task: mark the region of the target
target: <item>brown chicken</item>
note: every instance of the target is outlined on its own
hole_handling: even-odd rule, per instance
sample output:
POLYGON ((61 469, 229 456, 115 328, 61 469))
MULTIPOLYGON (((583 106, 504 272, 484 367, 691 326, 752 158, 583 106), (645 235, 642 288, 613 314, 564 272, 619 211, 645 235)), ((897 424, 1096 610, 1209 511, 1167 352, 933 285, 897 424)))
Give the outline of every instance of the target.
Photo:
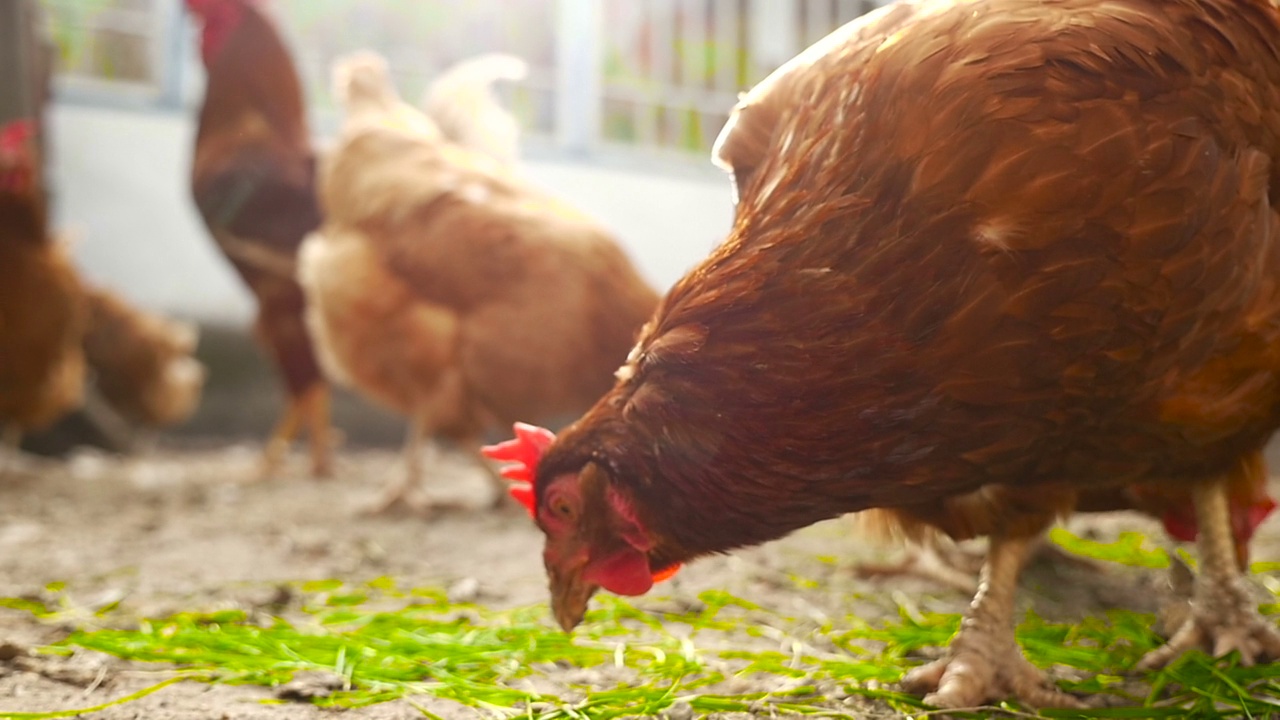
POLYGON ((514 178, 503 161, 446 141, 431 121, 399 100, 380 57, 364 53, 335 67, 336 92, 349 114, 335 148, 322 165, 319 183, 326 224, 305 242, 298 272, 310 300, 310 320, 329 375, 410 418, 406 475, 389 486, 375 510, 403 502, 420 509, 429 506, 420 496, 422 441, 438 435, 474 452, 483 431, 519 418, 572 419, 605 392, 658 299, 605 230, 576 211, 514 178))
POLYGON ((85 330, 85 305, 78 277, 64 248, 50 234, 33 122, 19 119, 0 127, 0 424, 6 444, 16 449, 24 432, 42 429, 81 403, 85 371, 81 344, 85 330))
POLYGON ((101 288, 86 287, 89 323, 84 342, 85 357, 94 377, 94 386, 114 412, 130 424, 156 427, 178 423, 188 418, 198 406, 205 376, 205 367, 193 356, 198 338, 198 330, 194 325, 174 321, 132 306, 114 293, 101 288))
POLYGON ((667 294, 612 391, 553 442, 528 433, 492 455, 525 462, 508 474, 533 477, 536 521, 547 536, 544 554, 556 617, 566 629, 576 625, 597 589, 636 595, 682 561, 766 541, 839 514, 880 507, 958 538, 984 534, 991 540, 981 587, 945 657, 909 673, 905 684, 935 706, 962 707, 1013 696, 1031 705, 1079 705, 1023 658, 1014 641, 1013 601, 1024 554, 1049 522, 1076 507, 1080 494, 1135 484, 1180 488, 1194 500, 1201 571, 1189 620, 1141 666, 1160 666, 1191 646, 1239 652, 1244 663, 1280 655, 1280 633, 1262 618, 1233 559, 1230 488, 1255 484, 1262 470, 1261 450, 1280 422, 1280 246, 1271 186, 1280 180, 1280 12, 1265 0, 975 0, 967 3, 900 1, 849 24, 794 59, 742 98, 716 149, 736 178, 741 201, 729 238, 667 294))
POLYGON ((290 399, 265 451, 263 476, 276 472, 291 441, 303 425, 309 434, 312 473, 320 477, 331 472, 331 442, 328 386, 320 370, 304 320, 305 299, 295 278, 297 250, 306 234, 320 225, 320 215, 315 194, 315 163, 298 76, 281 37, 252 0, 187 0, 187 6, 203 24, 201 55, 209 77, 195 144, 192 181, 194 200, 212 236, 257 299, 259 310, 255 330, 283 377, 290 399))

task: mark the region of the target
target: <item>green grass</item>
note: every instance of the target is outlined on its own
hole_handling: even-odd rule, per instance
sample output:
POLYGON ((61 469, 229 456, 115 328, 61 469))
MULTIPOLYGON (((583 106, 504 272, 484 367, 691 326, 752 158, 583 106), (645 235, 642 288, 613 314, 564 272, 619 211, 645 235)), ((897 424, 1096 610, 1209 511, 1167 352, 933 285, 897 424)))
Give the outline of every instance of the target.
MULTIPOLYGON (((893 621, 869 624, 852 615, 824 620, 792 617, 722 592, 704 592, 692 607, 680 613, 658 609, 672 604, 651 600, 634 604, 608 595, 597 598, 584 626, 570 636, 551 626, 545 605, 500 611, 449 602, 439 589, 399 589, 391 579, 353 586, 335 580, 297 584, 303 605, 283 618, 240 611, 189 612, 143 621, 131 629, 80 629, 44 652, 68 653, 80 648, 177 668, 178 676, 107 705, 129 703, 179 679, 273 687, 289 682, 299 671, 323 671, 339 678, 339 689, 311 701, 324 707, 347 708, 432 695, 503 718, 607 718, 657 714, 681 702, 697 713, 738 712, 775 715, 859 716, 869 706, 917 717, 931 714, 917 698, 890 689, 906 670, 922 661, 922 649, 945 645, 960 623, 958 615, 906 613, 893 621)), ((1280 666, 1240 667, 1229 658, 1217 661, 1191 652, 1166 669, 1139 677, 1123 676, 1142 654, 1160 644, 1149 615, 1115 611, 1077 624, 1050 623, 1030 613, 1019 625, 1018 637, 1032 663, 1054 670, 1063 689, 1109 699, 1112 707, 1084 712, 1043 712, 1039 717, 1265 717, 1280 714, 1280 666)), ((1124 536, 1113 544, 1055 537, 1071 550, 1151 568, 1156 556, 1138 537, 1124 536)), ((61 622, 83 617, 54 585, 49 590, 63 600, 48 605, 28 600, 0 599, 0 605, 61 622)), ((26 720, 72 716, 104 707, 11 715, 26 720)), ((954 717, 987 717, 993 709, 1021 718, 1037 716, 1012 704, 954 717)))
POLYGON ((1170 560, 1167 553, 1161 548, 1153 546, 1144 534, 1133 531, 1121 531, 1117 540, 1110 542, 1101 542, 1080 537, 1059 526, 1049 530, 1049 540, 1070 552, 1089 558, 1136 567, 1162 569, 1170 567, 1170 560))

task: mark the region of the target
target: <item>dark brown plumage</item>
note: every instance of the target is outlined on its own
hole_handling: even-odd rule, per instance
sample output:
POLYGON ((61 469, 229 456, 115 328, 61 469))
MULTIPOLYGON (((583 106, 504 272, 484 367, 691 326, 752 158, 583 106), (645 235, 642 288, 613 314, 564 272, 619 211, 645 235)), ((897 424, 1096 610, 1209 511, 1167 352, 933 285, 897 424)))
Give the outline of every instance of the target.
POLYGON ((43 429, 80 404, 82 399, 85 365, 81 345, 85 330, 86 310, 81 284, 66 248, 50 234, 34 120, 17 120, 0 127, 0 429, 7 443, 17 447, 23 433, 43 429))
POLYGON ((256 333, 278 367, 289 395, 289 405, 268 446, 264 472, 273 471, 290 439, 304 421, 311 436, 312 470, 319 476, 330 471, 328 391, 303 320, 306 299, 294 277, 297 250, 305 234, 318 227, 321 218, 315 193, 315 164, 298 77, 280 35, 251 0, 188 0, 187 5, 203 22, 202 55, 208 74, 206 97, 200 112, 192 175, 193 198, 211 234, 259 302, 256 333))
POLYGON ((1197 587, 1195 618, 1146 664, 1160 664, 1191 644, 1241 652, 1246 660, 1280 654, 1280 635, 1261 619, 1234 569, 1226 487, 1251 482, 1263 445, 1280 422, 1280 256, 1273 203, 1280 179, 1280 19, 1272 5, 1256 0, 977 0, 970 2, 896 3, 842 28, 744 95, 718 145, 719 160, 733 171, 741 198, 727 241, 667 294, 616 387, 553 444, 537 469, 538 521, 548 536, 545 554, 558 619, 572 627, 596 588, 643 593, 649 573, 689 559, 764 541, 845 512, 879 507, 959 537, 991 536, 984 586, 947 656, 907 678, 932 704, 963 706, 1012 695, 1032 704, 1072 705, 1015 650, 1011 614, 1015 580, 1029 541, 1087 492, 1143 482, 1177 489, 1195 499, 1204 577, 1197 587))

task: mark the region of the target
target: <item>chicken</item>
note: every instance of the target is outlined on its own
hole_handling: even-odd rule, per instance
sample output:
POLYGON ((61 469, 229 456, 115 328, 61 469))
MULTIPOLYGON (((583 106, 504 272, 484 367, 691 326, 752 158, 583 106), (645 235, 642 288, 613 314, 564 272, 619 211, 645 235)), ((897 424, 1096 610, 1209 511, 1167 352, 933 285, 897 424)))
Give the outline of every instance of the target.
POLYGON ((6 444, 17 449, 23 433, 44 428, 81 403, 86 368, 81 345, 85 330, 86 311, 79 279, 64 248, 50 234, 33 122, 19 119, 0 127, 0 424, 6 444))
POLYGON ((204 366, 193 355, 198 339, 198 329, 194 324, 176 322, 132 306, 115 294, 102 288, 86 287, 89 323, 84 342, 85 357, 94 376, 94 386, 114 412, 131 424, 153 427, 175 424, 186 420, 198 406, 206 372, 204 366))
POLYGON ((398 94, 388 92, 389 72, 382 56, 372 51, 359 51, 332 65, 332 93, 346 114, 345 121, 348 125, 368 123, 394 127, 439 141, 445 137, 439 126, 420 109, 405 103, 398 94))
POLYGON ((320 231, 307 238, 300 257, 299 275, 309 300, 308 317, 329 376, 409 418, 405 477, 389 485, 373 511, 403 503, 421 511, 432 506, 419 495, 423 463, 419 449, 427 437, 443 437, 475 452, 482 432, 518 418, 571 419, 604 393, 658 299, 606 231, 580 213, 513 178, 504 162, 446 141, 425 117, 408 122, 381 59, 367 52, 341 62, 335 73, 335 95, 346 102, 348 117, 334 149, 321 166, 319 185, 326 220, 320 231), (374 107, 390 108, 380 121, 374 107))
POLYGON ((151 430, 185 421, 198 408, 207 369, 193 356, 199 332, 194 324, 177 322, 130 305, 114 292, 85 283, 83 287, 88 321, 82 342, 88 381, 81 406, 45 431, 25 437, 22 449, 42 455, 65 455, 76 448, 87 445, 123 453, 152 438, 151 430))
POLYGON ((1263 0, 991 0, 915 2, 902 0, 854 21, 801 54, 742 97, 717 143, 716 156, 734 175, 740 203, 728 238, 670 290, 645 328, 615 387, 556 439, 527 429, 489 455, 511 461, 543 534, 554 614, 566 630, 579 624, 592 593, 641 594, 682 562, 771 540, 823 519, 876 507, 957 538, 987 536, 989 547, 979 591, 943 658, 910 672, 903 684, 937 707, 967 707, 1012 696, 1031 706, 1079 706, 1025 659, 1013 638, 1016 583, 1026 552, 1047 526, 1090 493, 1137 484, 1176 489, 1193 499, 1201 569, 1190 618, 1141 668, 1160 666, 1190 647, 1239 652, 1244 663, 1280 656, 1280 633, 1261 617, 1233 555, 1230 488, 1258 484, 1264 444, 1280 423, 1280 254, 1272 186, 1280 187, 1280 11, 1263 0))
POLYGON ((306 234, 321 224, 315 188, 315 161, 298 77, 283 41, 261 10, 250 0, 187 0, 187 7, 202 21, 201 54, 209 78, 199 118, 192 172, 193 199, 211 234, 258 301, 256 336, 266 346, 285 383, 290 400, 267 445, 261 475, 276 473, 294 436, 304 425, 309 435, 312 473, 318 477, 331 474, 330 396, 303 319, 305 299, 295 278, 297 250, 306 234))

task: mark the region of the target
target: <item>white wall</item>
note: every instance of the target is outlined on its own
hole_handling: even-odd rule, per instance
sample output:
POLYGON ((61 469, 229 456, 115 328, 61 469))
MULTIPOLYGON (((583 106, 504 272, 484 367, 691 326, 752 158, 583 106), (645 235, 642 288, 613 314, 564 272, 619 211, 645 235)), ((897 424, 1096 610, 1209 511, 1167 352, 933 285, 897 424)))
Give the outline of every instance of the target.
MULTIPOLYGON (((195 125, 189 115, 113 109, 58 103, 51 112, 54 139, 56 211, 57 224, 72 235, 77 259, 88 278, 116 289, 145 306, 208 322, 245 322, 253 313, 253 302, 205 232, 190 200, 188 172, 195 125)), ((598 164, 540 159, 528 161, 526 171, 533 181, 588 212, 613 229, 647 278, 664 290, 722 239, 730 224, 732 212, 728 180, 709 166, 675 173, 641 172, 616 163, 598 164)))

